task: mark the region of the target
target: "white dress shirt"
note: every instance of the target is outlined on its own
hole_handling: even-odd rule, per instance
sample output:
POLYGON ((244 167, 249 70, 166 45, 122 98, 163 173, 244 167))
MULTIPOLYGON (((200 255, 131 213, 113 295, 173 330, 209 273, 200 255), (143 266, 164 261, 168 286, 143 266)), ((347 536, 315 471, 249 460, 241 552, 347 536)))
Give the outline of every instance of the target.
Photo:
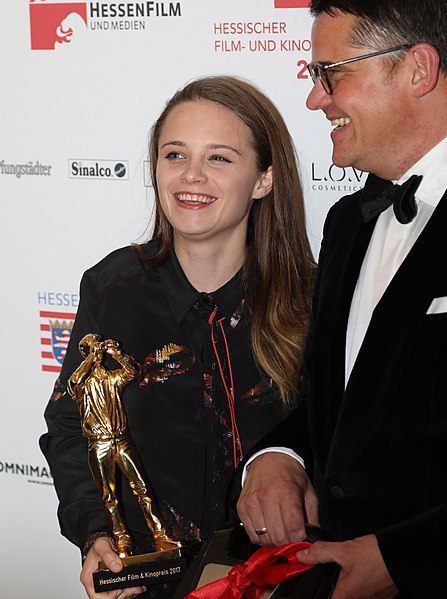
MULTIPOLYGON (((414 174, 424 176, 415 194, 417 213, 413 221, 407 224, 401 224, 395 217, 392 205, 379 216, 362 265, 352 300, 347 327, 345 366, 345 385, 347 383, 367 330, 375 307, 428 221, 447 188, 447 137, 426 154, 395 183, 402 184, 414 174)), ((279 452, 287 454, 297 459, 303 464, 303 460, 294 452, 288 448, 280 447, 271 447, 254 454, 247 463, 242 476, 242 485, 245 481, 246 471, 251 461, 263 453, 270 452, 279 452)))
POLYGON ((374 309, 394 276, 427 223, 447 187, 447 138, 438 144, 405 173, 397 183, 402 184, 414 174, 424 176, 415 194, 417 209, 417 215, 411 223, 401 224, 395 217, 392 205, 379 216, 364 259, 352 300, 347 328, 345 370, 345 383, 347 383, 371 319, 374 309))

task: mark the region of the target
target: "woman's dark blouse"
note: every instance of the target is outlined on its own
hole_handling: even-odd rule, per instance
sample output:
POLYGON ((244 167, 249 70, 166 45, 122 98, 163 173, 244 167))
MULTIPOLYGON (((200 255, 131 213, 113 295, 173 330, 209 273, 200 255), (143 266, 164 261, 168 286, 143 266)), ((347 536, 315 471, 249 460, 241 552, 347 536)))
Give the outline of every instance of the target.
MULTIPOLYGON (((187 280, 173 251, 163 266, 151 270, 144 266, 132 248, 128 247, 114 252, 84 274, 81 284, 80 303, 63 368, 45 412, 48 431, 41 439, 41 447, 50 465, 60 503, 58 512, 62 533, 81 548, 92 533, 107 529, 103 507, 87 463, 87 440, 82 436, 78 408, 66 390, 66 381, 83 359, 77 347, 80 340, 86 333, 97 333, 120 342, 123 351, 135 357, 142 366, 142 375, 126 388, 123 395, 131 432, 163 516, 173 536, 181 540, 203 538, 226 521, 225 494, 233 469, 233 436, 228 404, 211 339, 212 327, 225 378, 229 382, 229 366, 218 320, 222 322, 228 344, 233 374, 237 424, 244 451, 248 451, 259 439, 285 417, 279 395, 255 365, 250 346, 250 319, 242 298, 240 273, 218 290, 210 294, 198 293, 187 280), (216 306, 217 312, 211 326, 208 319, 216 306)), ((139 552, 150 549, 150 539, 137 503, 124 481, 121 490, 125 515, 139 552)), ((147 253, 154 252, 154 241, 143 247, 147 253)))

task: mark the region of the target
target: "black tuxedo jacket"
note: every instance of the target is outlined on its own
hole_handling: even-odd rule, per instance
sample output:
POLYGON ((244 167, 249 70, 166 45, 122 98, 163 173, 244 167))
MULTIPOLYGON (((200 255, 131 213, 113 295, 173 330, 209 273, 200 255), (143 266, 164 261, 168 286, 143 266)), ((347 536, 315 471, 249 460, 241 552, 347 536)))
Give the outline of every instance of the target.
POLYGON ((433 298, 447 297, 447 198, 446 194, 377 305, 347 385, 344 380, 346 331, 351 301, 361 267, 377 218, 364 225, 360 210, 361 191, 340 200, 330 211, 325 224, 313 305, 312 323, 306 350, 306 361, 302 387, 302 404, 307 406, 311 444, 309 448, 301 407, 264 441, 264 445, 287 445, 306 457, 313 453, 313 479, 320 503, 320 523, 341 540, 375 532, 387 567, 402 596, 421 599, 433 596, 447 596, 447 587, 443 587, 444 571, 447 567, 447 312, 426 315, 433 298))

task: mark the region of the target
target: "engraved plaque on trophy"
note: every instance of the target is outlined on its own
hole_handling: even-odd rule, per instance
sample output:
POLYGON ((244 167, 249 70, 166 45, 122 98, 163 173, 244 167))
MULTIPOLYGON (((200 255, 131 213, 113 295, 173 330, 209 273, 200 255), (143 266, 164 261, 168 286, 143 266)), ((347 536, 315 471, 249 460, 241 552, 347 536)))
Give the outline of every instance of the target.
POLYGON ((140 374, 141 368, 137 361, 123 351, 116 340, 103 340, 100 335, 91 333, 83 337, 78 346, 84 360, 69 379, 67 387, 70 394, 76 402, 80 410, 82 430, 88 441, 88 457, 90 469, 101 496, 111 534, 117 552, 123 563, 123 570, 118 573, 108 570, 104 564, 100 564, 99 571, 93 575, 96 592, 134 586, 158 584, 182 579, 189 562, 198 550, 198 545, 182 546, 180 542, 170 537, 158 511, 153 494, 147 481, 128 427, 126 411, 121 398, 123 389, 140 374), (153 538, 156 551, 140 555, 133 555, 133 541, 122 514, 121 499, 117 494, 116 476, 118 468, 131 487, 133 494, 141 509, 147 526, 153 538), (113 370, 106 368, 103 363, 105 355, 110 355, 120 366, 113 370))

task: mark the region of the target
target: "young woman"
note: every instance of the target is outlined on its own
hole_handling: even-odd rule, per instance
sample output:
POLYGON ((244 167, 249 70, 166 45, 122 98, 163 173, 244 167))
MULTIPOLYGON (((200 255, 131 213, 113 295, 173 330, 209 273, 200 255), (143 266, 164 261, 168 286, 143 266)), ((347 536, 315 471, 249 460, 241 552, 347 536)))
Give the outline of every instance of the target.
MULTIPOLYGON (((294 405, 307 326, 314 266, 306 233, 303 199, 291 136, 276 108, 259 90, 241 79, 217 76, 195 80, 174 95, 153 127, 150 143, 150 156, 155 197, 155 226, 151 242, 117 250, 85 273, 81 285, 81 300, 63 369, 45 413, 48 429, 40 444, 51 466, 60 503, 59 518, 63 535, 83 549, 85 559, 81 579, 90 598, 126 599, 144 591, 142 586, 95 595, 91 575, 101 559, 113 569, 119 567, 99 494, 88 467, 86 440, 82 435, 78 408, 66 389, 67 381, 83 359, 77 344, 90 332, 119 342, 122 349, 142 365, 140 377, 126 387, 123 396, 132 437, 170 535, 180 541, 204 538, 227 520, 225 497, 231 474, 245 452, 284 417, 294 405)), ((135 554, 151 550, 151 538, 130 488, 123 482, 119 493, 126 522, 135 543, 135 554)), ((172 585, 151 586, 148 597, 170 597, 174 591, 172 585)))

